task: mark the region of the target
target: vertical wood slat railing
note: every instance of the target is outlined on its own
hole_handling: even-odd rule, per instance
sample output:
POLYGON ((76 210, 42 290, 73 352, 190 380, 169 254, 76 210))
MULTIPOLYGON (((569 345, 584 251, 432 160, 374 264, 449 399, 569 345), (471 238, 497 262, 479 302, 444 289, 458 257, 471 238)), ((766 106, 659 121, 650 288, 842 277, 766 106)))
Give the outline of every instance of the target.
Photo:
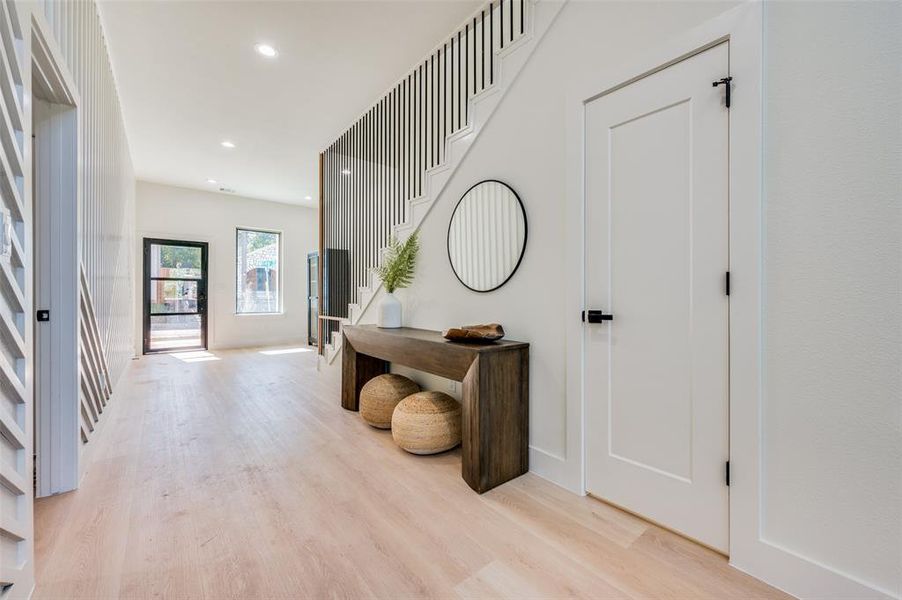
POLYGON ((87 442, 112 394, 112 388, 109 370, 97 323, 94 305, 89 288, 84 266, 80 265, 80 330, 79 359, 80 388, 81 437, 83 442, 87 442))
POLYGON ((446 159, 447 141, 467 128, 470 121, 470 100, 492 86, 496 78, 498 53, 525 34, 532 0, 498 0, 487 4, 411 70, 321 154, 321 282, 325 288, 320 297, 321 315, 331 318, 320 321, 320 351, 344 318, 348 318, 348 305, 357 302, 358 288, 368 285, 369 272, 378 265, 381 249, 387 245, 393 227, 406 221, 408 202, 423 195, 427 171, 442 165, 446 159), (330 273, 328 255, 334 264, 348 265, 330 273))
POLYGON ((17 2, 2 0, 0 4, 0 208, 4 214, 3 221, 11 225, 8 256, 0 256, 0 405, 0 515, 0 596, 18 590, 24 598, 32 579, 28 567, 31 544, 32 449, 29 439, 33 410, 29 363, 31 352, 30 319, 32 295, 28 284, 32 254, 29 238, 33 223, 31 216, 28 179, 31 161, 28 150, 29 112, 26 94, 30 70, 26 69, 27 43, 17 2))

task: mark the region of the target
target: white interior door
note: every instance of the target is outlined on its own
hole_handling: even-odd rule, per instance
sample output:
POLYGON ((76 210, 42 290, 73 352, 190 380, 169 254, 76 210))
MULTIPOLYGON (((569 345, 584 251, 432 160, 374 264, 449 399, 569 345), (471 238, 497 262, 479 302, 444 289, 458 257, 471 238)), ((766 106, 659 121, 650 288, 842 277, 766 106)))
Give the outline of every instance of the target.
POLYGON ((724 88, 711 85, 728 74, 728 43, 723 43, 592 101, 586 105, 586 307, 614 315, 612 320, 585 324, 586 471, 588 492, 682 533, 722 552, 728 551, 728 495, 724 473, 729 454, 728 423, 728 300, 724 286, 729 262, 728 235, 728 117, 724 88))
POLYGON ((77 489, 79 481, 79 455, 82 444, 79 425, 80 390, 79 359, 79 270, 77 173, 78 157, 76 107, 48 101, 37 90, 33 95, 33 158, 34 284, 35 311, 49 311, 49 319, 34 321, 34 378, 36 410, 35 429, 37 469, 36 497, 47 496, 77 489))

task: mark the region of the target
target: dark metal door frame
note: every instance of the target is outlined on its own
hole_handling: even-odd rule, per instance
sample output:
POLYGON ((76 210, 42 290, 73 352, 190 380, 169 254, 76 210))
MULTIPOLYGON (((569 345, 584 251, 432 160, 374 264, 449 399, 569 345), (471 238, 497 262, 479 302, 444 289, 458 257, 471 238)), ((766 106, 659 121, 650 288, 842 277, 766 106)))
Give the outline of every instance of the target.
POLYGON ((318 279, 320 275, 319 262, 319 252, 312 252, 307 254, 307 310, 308 332, 308 345, 314 346, 318 346, 319 334, 318 332, 320 311, 319 306, 319 283, 318 279), (315 269, 311 269, 311 261, 315 261, 316 265, 315 269), (317 279, 315 287, 312 280, 314 273, 317 279), (316 311, 313 312, 313 303, 316 303, 316 311))
POLYGON ((148 354, 169 352, 183 350, 207 350, 207 320, 208 256, 208 242, 202 242, 154 238, 143 238, 143 353, 148 354), (153 349, 149 349, 151 316, 169 316, 192 315, 200 315, 201 327, 201 345, 197 347, 153 349), (201 252, 201 278, 173 277, 152 277, 150 270, 150 257, 149 250, 151 245, 162 245, 199 248, 201 252), (197 308, 196 312, 150 313, 150 284, 152 280, 157 281, 190 281, 197 282, 198 287, 197 308))

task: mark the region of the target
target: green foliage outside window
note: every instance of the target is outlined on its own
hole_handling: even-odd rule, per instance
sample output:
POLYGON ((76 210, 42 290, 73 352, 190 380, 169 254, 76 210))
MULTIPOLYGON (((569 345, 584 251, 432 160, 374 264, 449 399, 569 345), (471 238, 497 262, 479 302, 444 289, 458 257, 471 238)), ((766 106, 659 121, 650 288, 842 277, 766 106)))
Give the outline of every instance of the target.
POLYGON ((247 251, 250 252, 276 243, 278 234, 274 233, 257 231, 245 230, 247 242, 247 251))
POLYGON ((163 268, 179 268, 184 269, 188 268, 201 269, 201 249, 193 247, 164 245, 160 247, 160 266, 163 268))

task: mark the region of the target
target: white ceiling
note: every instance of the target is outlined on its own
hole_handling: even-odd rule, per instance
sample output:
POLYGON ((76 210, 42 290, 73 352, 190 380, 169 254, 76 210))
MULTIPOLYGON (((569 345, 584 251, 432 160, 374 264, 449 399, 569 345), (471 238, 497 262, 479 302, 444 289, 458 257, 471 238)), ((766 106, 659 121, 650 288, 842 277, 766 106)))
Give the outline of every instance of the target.
POLYGON ((101 12, 119 91, 136 174, 139 179, 213 191, 225 186, 244 196, 314 206, 317 198, 317 155, 412 66, 483 3, 471 0, 433 1, 278 1, 108 1, 101 2, 101 12), (259 41, 273 45, 280 53, 276 59, 263 58, 253 48, 259 41), (237 147, 230 150, 220 146, 222 140, 232 140, 237 147))

